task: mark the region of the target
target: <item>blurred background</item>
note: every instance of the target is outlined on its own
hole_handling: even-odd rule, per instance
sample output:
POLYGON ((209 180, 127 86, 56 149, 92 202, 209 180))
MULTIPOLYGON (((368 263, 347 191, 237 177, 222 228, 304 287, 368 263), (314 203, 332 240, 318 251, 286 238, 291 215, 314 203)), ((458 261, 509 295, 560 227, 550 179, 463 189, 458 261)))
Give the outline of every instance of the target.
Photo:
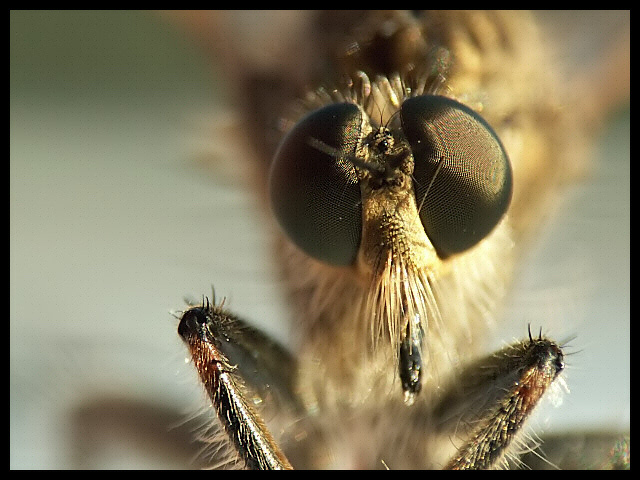
MULTIPOLYGON (((235 168, 232 151, 213 137, 239 120, 224 70, 170 15, 135 11, 12 11, 10 15, 10 467, 15 468, 188 468, 202 466, 189 419, 206 401, 191 366, 185 363, 186 350, 178 336, 175 313, 185 306, 184 297, 199 299, 215 286, 218 297, 227 296, 227 305, 285 343, 291 341, 286 324, 288 313, 270 254, 269 233, 239 163, 235 168), (220 159, 219 170, 203 169, 201 159, 220 159)), ((507 314, 510 321, 498 335, 499 343, 524 336, 528 322, 559 339, 571 337, 567 374, 569 390, 560 406, 544 404, 535 421, 546 432, 628 430, 630 419, 630 232, 630 107, 626 102, 609 112, 587 181, 571 188, 560 216, 543 233, 527 257, 507 314)), ((603 37, 629 27, 629 12, 559 13, 541 13, 551 36, 556 35, 569 62, 579 65, 595 57, 603 37)), ((258 29, 263 14, 256 12, 252 17, 258 29)))

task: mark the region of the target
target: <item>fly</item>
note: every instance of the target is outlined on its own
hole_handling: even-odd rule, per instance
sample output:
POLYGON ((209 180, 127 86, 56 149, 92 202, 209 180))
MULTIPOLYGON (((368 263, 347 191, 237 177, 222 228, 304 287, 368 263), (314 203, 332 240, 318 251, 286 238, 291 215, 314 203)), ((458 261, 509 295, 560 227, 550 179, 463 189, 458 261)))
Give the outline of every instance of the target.
POLYGON ((206 301, 183 312, 179 329, 237 460, 247 468, 356 467, 488 469, 516 462, 524 424, 542 397, 555 385, 562 384, 563 345, 543 335, 530 335, 488 356, 483 354, 483 342, 490 334, 499 305, 508 288, 517 245, 536 225, 536 212, 543 211, 547 195, 565 173, 561 159, 567 150, 566 137, 583 133, 558 113, 558 105, 532 18, 518 13, 470 12, 363 12, 319 16, 313 55, 301 56, 300 70, 309 74, 304 80, 261 71, 244 73, 252 120, 264 131, 280 131, 272 143, 269 136, 257 135, 253 138, 264 161, 259 178, 281 233, 276 246, 295 312, 292 325, 301 341, 292 353, 217 304, 206 301), (251 399, 278 398, 273 406, 264 405, 270 428, 251 399), (273 106, 290 105, 284 114, 273 106))

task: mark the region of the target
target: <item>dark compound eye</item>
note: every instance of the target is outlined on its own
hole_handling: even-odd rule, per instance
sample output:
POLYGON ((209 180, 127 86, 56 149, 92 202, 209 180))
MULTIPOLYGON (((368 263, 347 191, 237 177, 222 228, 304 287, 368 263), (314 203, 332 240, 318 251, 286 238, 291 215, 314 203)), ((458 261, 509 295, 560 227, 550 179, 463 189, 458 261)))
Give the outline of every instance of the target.
POLYGON ((355 169, 349 161, 337 158, 310 145, 310 138, 321 141, 342 153, 354 158, 358 144, 362 141, 363 112, 357 105, 346 103, 328 105, 311 113, 298 122, 282 141, 272 163, 269 182, 272 206, 277 219, 292 240, 303 250, 312 257, 334 265, 351 265, 355 259, 360 245, 362 220, 360 189, 355 169))
POLYGON ((401 108, 402 128, 411 148, 415 162, 414 171, 416 199, 425 231, 440 255, 447 256, 469 249, 485 237, 498 223, 508 208, 512 191, 512 175, 510 163, 502 145, 496 134, 483 118, 462 103, 440 96, 427 95, 406 99, 401 108))

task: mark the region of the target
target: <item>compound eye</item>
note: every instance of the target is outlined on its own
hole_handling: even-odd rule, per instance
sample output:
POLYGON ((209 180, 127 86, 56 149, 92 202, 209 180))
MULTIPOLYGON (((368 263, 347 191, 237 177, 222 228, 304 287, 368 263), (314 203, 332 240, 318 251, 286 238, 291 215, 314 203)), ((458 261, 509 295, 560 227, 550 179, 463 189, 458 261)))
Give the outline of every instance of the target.
POLYGON ((330 264, 339 265, 351 265, 355 259, 360 245, 362 220, 360 187, 354 166, 347 160, 326 153, 311 145, 311 139, 319 140, 344 155, 355 156, 357 147, 362 140, 363 112, 356 104, 341 103, 327 106, 312 112, 298 122, 282 141, 276 153, 271 167, 269 183, 272 208, 280 224, 293 242, 310 256, 330 264))
POLYGON ((484 119, 463 104, 442 96, 427 95, 406 99, 401 108, 402 129, 412 149, 414 160, 414 186, 422 223, 429 238, 440 255, 444 257, 465 251, 475 245, 490 233, 505 213, 510 202, 512 190, 512 174, 509 159, 497 135, 484 119))

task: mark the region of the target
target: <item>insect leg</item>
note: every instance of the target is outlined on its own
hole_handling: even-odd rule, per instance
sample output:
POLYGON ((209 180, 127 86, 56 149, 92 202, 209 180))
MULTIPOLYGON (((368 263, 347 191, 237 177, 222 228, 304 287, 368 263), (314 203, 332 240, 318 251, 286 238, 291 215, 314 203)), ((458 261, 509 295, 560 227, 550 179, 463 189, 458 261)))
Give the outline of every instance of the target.
POLYGON ((446 469, 487 469, 500 466, 518 434, 536 405, 557 377, 564 367, 564 358, 561 348, 554 342, 544 337, 533 338, 529 333, 529 339, 507 347, 467 368, 457 379, 451 391, 441 399, 436 409, 436 415, 445 423, 454 421, 456 430, 465 430, 468 439, 449 463, 446 469))
POLYGON ((243 359, 249 363, 264 360, 265 369, 254 369, 256 375, 250 376, 255 384, 266 380, 260 380, 257 371, 269 378, 291 379, 288 373, 292 372, 293 361, 282 347, 271 341, 262 333, 246 325, 240 320, 224 311, 221 307, 210 305, 208 301, 201 306, 193 307, 183 313, 178 329, 179 334, 187 344, 195 366, 229 439, 248 469, 292 469, 291 465, 278 446, 259 415, 248 402, 239 368, 230 362, 230 358, 243 359), (268 367, 277 365, 279 360, 284 361, 277 369, 291 370, 284 375, 273 371, 268 367))

